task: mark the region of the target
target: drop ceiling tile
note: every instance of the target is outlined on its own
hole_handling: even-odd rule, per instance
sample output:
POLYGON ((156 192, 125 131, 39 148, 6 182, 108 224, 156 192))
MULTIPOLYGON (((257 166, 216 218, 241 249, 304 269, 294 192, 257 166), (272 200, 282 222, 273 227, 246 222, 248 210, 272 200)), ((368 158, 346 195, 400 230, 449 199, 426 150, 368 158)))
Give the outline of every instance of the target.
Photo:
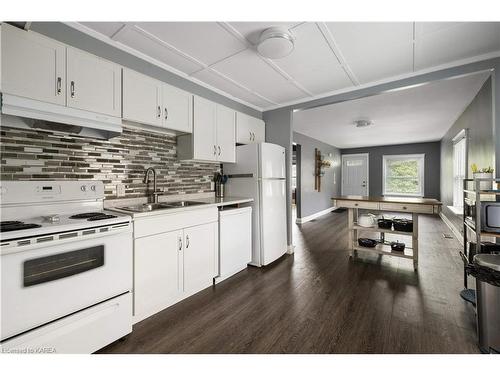
POLYGON ((116 33, 125 23, 123 22, 81 22, 81 24, 109 37, 110 37, 116 33))
MULTIPOLYGON (((417 70, 439 65, 496 51, 500 51, 500 22, 468 22, 466 23, 460 23, 450 27, 441 28, 430 33, 419 33, 420 37, 417 37, 415 47, 415 69, 417 70)), ((417 24, 417 29, 425 28, 426 24, 417 24)))
POLYGON ((255 51, 251 49, 247 49, 216 64, 212 68, 233 80, 239 84, 279 104, 289 101, 304 98, 305 94, 260 58, 255 51))
POLYGON ((283 58, 274 61, 279 67, 308 90, 315 94, 341 89, 352 85, 351 81, 315 23, 305 23, 293 29, 293 34, 295 38, 295 47, 291 54, 283 58))
POLYGON ((432 33, 441 31, 461 24, 463 22, 415 22, 415 35, 416 39, 421 38, 419 37, 427 36, 432 33))
POLYGON ((272 27, 284 27, 288 29, 292 28, 302 22, 231 22, 230 25, 234 28, 248 40, 251 44, 255 45, 258 43, 260 35, 265 29, 272 27))
POLYGON ((334 22, 327 24, 339 49, 348 65, 361 83, 373 82, 385 78, 413 71, 413 23, 409 22, 334 22))
POLYGON ((144 54, 156 59, 172 67, 185 73, 190 74, 202 68, 201 65, 189 60, 152 39, 146 36, 133 27, 128 27, 116 35, 115 40, 144 54))
POLYGON ((229 33, 216 22, 143 22, 136 25, 192 57, 208 65, 213 63, 238 52, 246 48, 245 44, 229 33))
POLYGON ((221 90, 241 100, 245 101, 261 108, 265 108, 270 106, 274 104, 254 94, 249 91, 242 88, 221 76, 215 72, 208 69, 206 69, 201 71, 197 72, 191 76, 195 78, 221 90))

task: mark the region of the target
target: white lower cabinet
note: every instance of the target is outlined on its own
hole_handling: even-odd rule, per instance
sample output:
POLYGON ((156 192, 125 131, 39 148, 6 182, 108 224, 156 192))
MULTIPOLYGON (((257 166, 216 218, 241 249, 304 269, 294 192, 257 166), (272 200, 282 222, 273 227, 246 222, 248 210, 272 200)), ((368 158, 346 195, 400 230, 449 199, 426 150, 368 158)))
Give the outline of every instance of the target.
POLYGON ((215 263, 217 248, 212 247, 217 243, 216 239, 217 233, 217 224, 209 223, 184 229, 184 291, 189 294, 195 293, 205 288, 213 283, 213 279, 216 275, 215 263))
POLYGON ((149 313, 162 310, 164 307, 174 303, 178 300, 182 293, 182 273, 183 269, 182 264, 182 242, 183 230, 157 234, 135 240, 134 268, 135 277, 134 290, 134 315, 137 317, 147 316, 149 313))
POLYGON ((135 219, 134 224, 135 229, 134 252, 134 323, 144 319, 212 285, 213 279, 218 274, 218 236, 217 207, 205 209, 194 210, 177 214, 168 214, 135 219))

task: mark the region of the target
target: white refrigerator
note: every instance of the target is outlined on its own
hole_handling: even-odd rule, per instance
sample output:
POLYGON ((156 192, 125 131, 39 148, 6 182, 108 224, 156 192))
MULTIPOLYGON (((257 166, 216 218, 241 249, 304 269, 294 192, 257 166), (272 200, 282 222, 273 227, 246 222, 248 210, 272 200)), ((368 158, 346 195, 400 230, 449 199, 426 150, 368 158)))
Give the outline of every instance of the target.
POLYGON ((243 197, 250 197, 254 198, 252 214, 252 260, 249 264, 260 267, 271 263, 286 253, 287 249, 286 196, 285 149, 281 146, 269 143, 255 143, 236 147, 236 164, 223 164, 224 173, 229 176, 226 186, 226 196, 243 197))

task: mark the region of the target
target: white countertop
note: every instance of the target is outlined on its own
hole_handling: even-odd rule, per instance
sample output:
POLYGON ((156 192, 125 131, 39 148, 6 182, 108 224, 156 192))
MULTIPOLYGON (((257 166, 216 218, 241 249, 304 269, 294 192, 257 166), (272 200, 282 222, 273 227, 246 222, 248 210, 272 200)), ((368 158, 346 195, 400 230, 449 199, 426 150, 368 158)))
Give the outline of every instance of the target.
MULTIPOLYGON (((171 208, 159 209, 151 211, 141 212, 136 212, 120 209, 119 205, 106 208, 109 210, 127 214, 135 218, 147 217, 152 216, 170 214, 212 207, 220 207, 230 205, 249 203, 253 202, 253 198, 237 197, 230 197, 218 198, 214 196, 196 199, 183 196, 180 196, 178 200, 186 200, 199 202, 203 202, 205 204, 196 205, 192 206, 171 208)), ((132 206, 135 204, 125 203, 121 207, 132 206)), ((176 201, 172 199, 171 201, 176 201)))

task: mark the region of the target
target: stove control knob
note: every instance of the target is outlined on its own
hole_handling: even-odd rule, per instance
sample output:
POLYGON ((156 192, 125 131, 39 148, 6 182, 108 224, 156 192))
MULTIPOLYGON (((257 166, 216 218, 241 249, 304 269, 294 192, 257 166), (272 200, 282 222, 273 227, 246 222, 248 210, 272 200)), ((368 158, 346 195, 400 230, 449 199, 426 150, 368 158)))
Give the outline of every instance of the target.
POLYGON ((92 184, 91 189, 94 193, 96 191, 96 187, 97 186, 93 185, 92 184))
POLYGON ((87 189, 88 188, 84 185, 81 186, 81 191, 85 192, 87 189))

